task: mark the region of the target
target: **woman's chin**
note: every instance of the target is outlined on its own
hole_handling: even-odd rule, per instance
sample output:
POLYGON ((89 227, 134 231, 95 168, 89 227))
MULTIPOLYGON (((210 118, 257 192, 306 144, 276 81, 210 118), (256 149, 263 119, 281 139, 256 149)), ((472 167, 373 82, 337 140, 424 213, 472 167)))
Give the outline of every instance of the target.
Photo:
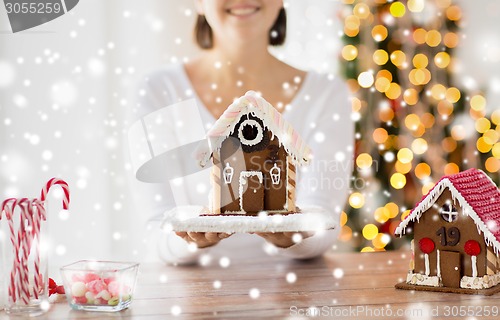
POLYGON ((229 36, 222 37, 224 43, 237 45, 240 44, 248 44, 248 45, 257 43, 263 41, 267 43, 267 31, 262 32, 259 30, 255 30, 255 26, 254 28, 234 28, 229 36))

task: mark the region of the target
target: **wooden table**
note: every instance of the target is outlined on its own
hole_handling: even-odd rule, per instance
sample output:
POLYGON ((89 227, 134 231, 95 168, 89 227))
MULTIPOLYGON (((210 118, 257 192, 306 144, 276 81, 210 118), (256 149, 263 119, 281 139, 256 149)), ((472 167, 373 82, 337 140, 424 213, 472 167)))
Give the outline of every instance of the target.
MULTIPOLYGON (((65 302, 54 305, 44 319, 102 319, 113 318, 136 319, 211 319, 237 318, 248 319, 264 318, 279 319, 306 319, 308 314, 316 312, 323 318, 348 319, 387 319, 391 313, 393 319, 430 319, 432 315, 438 315, 444 319, 456 319, 461 312, 475 312, 476 319, 491 319, 499 317, 484 316, 487 312, 496 310, 500 314, 500 294, 490 297, 401 290, 394 289, 394 284, 403 279, 407 273, 408 252, 352 253, 328 253, 324 257, 309 261, 296 261, 276 256, 267 256, 261 253, 253 254, 243 250, 229 257, 231 263, 226 268, 220 265, 221 256, 215 254, 210 264, 206 266, 176 267, 159 264, 141 264, 134 302, 130 308, 121 312, 109 314, 103 313, 72 311, 65 302), (287 275, 292 273, 297 277, 295 282, 287 282, 287 275), (408 312, 407 316, 396 316, 398 312, 408 312), (250 291, 256 296, 251 298, 250 291), (447 311, 450 317, 444 317, 447 311), (172 313, 180 315, 175 318, 172 313)), ((0 313, 0 319, 8 319, 4 313, 0 313)))

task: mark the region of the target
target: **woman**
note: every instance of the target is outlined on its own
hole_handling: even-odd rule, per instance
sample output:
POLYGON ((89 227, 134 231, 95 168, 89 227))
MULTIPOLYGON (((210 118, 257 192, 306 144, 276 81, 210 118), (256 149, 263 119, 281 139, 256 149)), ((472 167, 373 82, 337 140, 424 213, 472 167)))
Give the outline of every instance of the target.
MULTIPOLYGON (((312 72, 307 73, 287 65, 269 53, 267 46, 283 44, 286 33, 286 14, 281 0, 196 0, 198 16, 195 32, 197 44, 203 49, 199 56, 184 65, 176 65, 157 72, 149 77, 143 89, 137 113, 145 114, 195 95, 204 123, 214 123, 232 101, 250 90, 258 91, 268 101, 279 110, 312 148, 314 156, 311 166, 299 174, 297 186, 297 206, 321 206, 339 219, 348 192, 353 138, 353 124, 351 120, 347 88, 341 81, 312 72)), ((214 245, 230 235, 214 233, 166 233, 160 241, 160 256, 168 262, 181 263, 194 262, 206 248, 214 245)), ((258 235, 277 247, 279 252, 295 258, 310 258, 320 255, 330 248, 336 237, 338 229, 319 233, 302 233, 299 241, 290 233, 263 233, 258 235)), ((208 201, 206 194, 200 195, 195 192, 197 179, 208 179, 208 173, 186 182, 186 196, 191 204, 206 205, 208 201)), ((162 198, 172 200, 171 190, 162 190, 162 195, 171 194, 162 198)), ((162 207, 162 211, 175 204, 171 201, 162 207)))

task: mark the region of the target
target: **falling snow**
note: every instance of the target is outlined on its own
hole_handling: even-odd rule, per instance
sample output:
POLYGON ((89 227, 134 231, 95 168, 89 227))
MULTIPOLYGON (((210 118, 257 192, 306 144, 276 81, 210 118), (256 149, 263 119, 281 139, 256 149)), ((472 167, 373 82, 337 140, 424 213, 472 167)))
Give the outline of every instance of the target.
POLYGON ((213 282, 213 288, 216 289, 220 289, 222 286, 221 281, 217 280, 213 282))
POLYGON ((289 283, 295 283, 297 279, 297 277, 295 273, 291 272, 290 272, 286 274, 286 281, 289 283))
POLYGON ((170 310, 172 315, 175 316, 179 316, 182 312, 182 310, 180 306, 175 305, 173 306, 172 306, 170 310))
POLYGON ((344 275, 344 270, 340 268, 335 268, 332 273, 334 277, 334 278, 339 279, 341 279, 344 275))
POLYGON ((230 259, 227 257, 221 257, 219 261, 219 265, 223 268, 228 268, 230 265, 230 259))
POLYGON ((253 299, 258 299, 260 296, 260 290, 256 288, 251 288, 249 292, 249 296, 253 299))

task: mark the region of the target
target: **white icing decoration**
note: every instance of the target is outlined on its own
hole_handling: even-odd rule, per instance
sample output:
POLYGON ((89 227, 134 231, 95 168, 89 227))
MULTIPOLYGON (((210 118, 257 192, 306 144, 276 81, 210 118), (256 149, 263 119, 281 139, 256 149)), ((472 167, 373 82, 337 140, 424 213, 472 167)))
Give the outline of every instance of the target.
POLYGON ((423 274, 408 272, 406 282, 409 284, 426 286, 439 287, 440 285, 440 278, 437 276, 428 276, 423 274))
MULTIPOLYGON (((293 157, 287 157, 287 170, 285 171, 286 175, 287 191, 287 196, 284 198, 286 199, 284 207, 284 211, 289 211, 291 204, 289 203, 288 190, 288 186, 290 185, 290 181, 289 174, 290 173, 289 166, 290 165, 289 162, 293 160, 290 159, 293 157)), ((297 210, 296 207, 295 210, 297 210)), ((296 181, 296 178, 295 179, 296 181)))
POLYGON ((440 251, 438 248, 437 253, 437 276, 440 277, 441 277, 440 261, 440 251))
POLYGON ((259 179, 259 181, 262 185, 263 181, 263 177, 262 172, 256 171, 242 171, 241 173, 240 171, 239 184, 239 200, 240 208, 244 213, 243 204, 243 186, 247 184, 247 179, 252 176, 257 176, 259 179))
POLYGON ((225 184, 230 184, 232 181, 233 176, 234 172, 234 168, 231 167, 229 163, 226 163, 226 167, 224 169, 224 180, 225 184))
POLYGON ((424 255, 425 263, 425 275, 428 276, 430 275, 429 257, 429 255, 427 253, 424 255))
POLYGON ((241 143, 245 145, 252 146, 257 144, 261 142, 263 138, 263 130, 260 124, 256 121, 252 119, 247 119, 242 122, 239 128, 238 133, 238 137, 241 143), (257 136, 252 140, 248 140, 244 137, 243 133, 243 129, 247 126, 251 126, 257 128, 257 136))
POLYGON ((275 162, 274 165, 271 169, 270 172, 272 183, 274 185, 275 185, 279 184, 281 176, 281 170, 277 165, 275 162))
POLYGON ((472 270, 472 277, 477 277, 477 257, 473 255, 471 256, 472 270))
POLYGON ((465 276, 461 278, 460 285, 461 288, 474 289, 485 289, 490 288, 500 283, 500 273, 497 273, 493 275, 485 275, 482 277, 473 277, 465 276))
MULTIPOLYGON (((447 201, 440 210, 440 214, 443 218, 444 220, 448 222, 452 222, 456 219, 458 214, 456 210, 455 206, 450 203, 447 203, 450 201, 447 201), (444 206, 447 206, 447 210, 445 210, 444 206)), ((453 199, 453 202, 455 202, 455 199, 453 199)))
POLYGON ((238 215, 243 215, 247 213, 243 211, 226 211, 220 214, 227 215, 233 215, 237 214, 238 215))

